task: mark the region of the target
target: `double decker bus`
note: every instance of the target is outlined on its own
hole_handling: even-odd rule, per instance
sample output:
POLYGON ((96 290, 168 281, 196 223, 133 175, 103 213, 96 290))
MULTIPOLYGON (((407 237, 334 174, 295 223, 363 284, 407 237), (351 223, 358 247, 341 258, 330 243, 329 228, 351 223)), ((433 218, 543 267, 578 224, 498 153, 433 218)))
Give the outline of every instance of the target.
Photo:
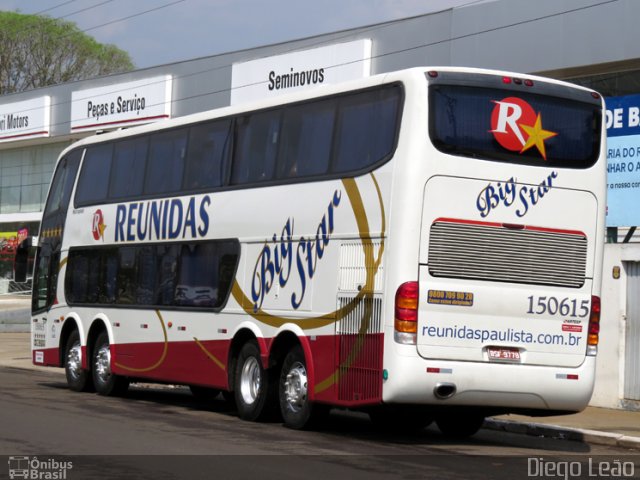
POLYGON ((197 396, 222 393, 235 400, 240 418, 255 421, 278 412, 288 428, 309 428, 333 407, 365 410, 380 424, 421 428, 434 420, 445 435, 474 435, 487 415, 510 412, 544 415, 581 411, 588 403, 593 389, 598 338, 605 215, 606 156, 602 98, 595 91, 540 77, 476 68, 410 69, 87 138, 65 149, 58 161, 43 214, 33 282, 32 354, 34 364, 64 367, 70 389, 109 395, 124 393, 131 381, 187 384, 197 396))

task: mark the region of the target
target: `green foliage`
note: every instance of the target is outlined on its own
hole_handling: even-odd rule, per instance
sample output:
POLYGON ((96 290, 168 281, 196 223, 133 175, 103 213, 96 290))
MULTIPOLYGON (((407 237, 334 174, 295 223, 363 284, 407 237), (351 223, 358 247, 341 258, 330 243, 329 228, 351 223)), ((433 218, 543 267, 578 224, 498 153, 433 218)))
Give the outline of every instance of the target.
POLYGON ((114 46, 101 44, 78 29, 74 23, 44 16, 30 15, 4 11, 0 13, 0 94, 14 93, 45 86, 103 75, 132 70, 134 67, 129 54, 114 46))

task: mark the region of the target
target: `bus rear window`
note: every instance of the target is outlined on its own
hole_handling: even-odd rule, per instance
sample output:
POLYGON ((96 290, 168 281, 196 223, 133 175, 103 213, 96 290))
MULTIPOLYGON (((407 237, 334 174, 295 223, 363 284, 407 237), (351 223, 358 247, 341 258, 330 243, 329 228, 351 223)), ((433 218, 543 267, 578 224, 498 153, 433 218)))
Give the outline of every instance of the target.
POLYGON ((430 137, 435 147, 442 152, 460 156, 538 166, 573 168, 588 168, 597 161, 600 145, 601 111, 597 105, 553 96, 548 96, 526 92, 489 88, 446 85, 431 85, 430 90, 430 137))

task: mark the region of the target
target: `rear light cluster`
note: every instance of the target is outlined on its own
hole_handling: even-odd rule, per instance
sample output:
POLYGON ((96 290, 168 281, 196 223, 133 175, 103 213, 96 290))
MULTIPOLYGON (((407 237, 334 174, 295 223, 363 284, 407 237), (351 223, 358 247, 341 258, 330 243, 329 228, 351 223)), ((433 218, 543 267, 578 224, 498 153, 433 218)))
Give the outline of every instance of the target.
POLYGON ((419 298, 419 284, 415 281, 406 282, 399 286, 396 292, 395 299, 394 318, 394 338, 397 343, 415 345, 417 338, 418 302, 419 298))
POLYGON ((529 79, 523 79, 515 77, 503 76, 501 81, 505 84, 508 84, 523 85, 523 84, 528 87, 532 87, 534 84, 533 80, 529 79))
POLYGON ((599 341, 601 306, 600 296, 592 296, 591 309, 588 328, 587 351, 587 355, 593 356, 597 354, 597 346, 599 341))

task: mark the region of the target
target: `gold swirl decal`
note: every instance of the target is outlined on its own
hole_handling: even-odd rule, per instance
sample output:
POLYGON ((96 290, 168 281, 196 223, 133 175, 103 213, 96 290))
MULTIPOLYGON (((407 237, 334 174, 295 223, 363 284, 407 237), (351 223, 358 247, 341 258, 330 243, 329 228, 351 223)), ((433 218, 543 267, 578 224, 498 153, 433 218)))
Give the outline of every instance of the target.
POLYGON ((355 297, 338 310, 316 317, 295 319, 277 316, 268 313, 260 308, 256 312, 252 307, 252 301, 247 297, 238 283, 234 280, 231 293, 236 302, 242 307, 246 314, 260 322, 276 328, 288 323, 296 325, 306 330, 318 328, 336 323, 354 311, 364 299, 365 304, 357 341, 347 359, 327 378, 316 384, 314 393, 319 393, 325 390, 338 381, 340 377, 340 372, 350 367, 364 345, 365 335, 369 328, 372 310, 375 276, 381 262, 384 248, 384 240, 386 228, 386 218, 382 196, 379 185, 374 175, 370 174, 377 193, 381 215, 381 230, 379 234, 381 242, 377 257, 374 260, 372 236, 363 200, 355 180, 351 178, 342 179, 343 186, 349 198, 356 222, 365 258, 365 265, 366 277, 365 284, 355 297))
POLYGON ((163 351, 160 357, 157 362, 150 366, 142 368, 128 367, 117 362, 114 363, 114 365, 121 369, 132 372, 140 373, 147 372, 151 371, 155 369, 163 363, 166 357, 168 350, 168 341, 166 328, 160 311, 156 310, 156 313, 159 319, 163 332, 164 340, 163 351))
POLYGON ((365 266, 366 276, 365 285, 360 292, 364 292, 364 307, 356 342, 347 357, 330 376, 315 384, 314 394, 323 392, 339 381, 342 373, 349 369, 362 350, 370 324, 373 306, 375 276, 381 262, 384 249, 384 238, 386 230, 386 218, 381 192, 375 177, 372 173, 371 175, 377 192, 381 214, 381 244, 376 258, 374 261, 373 248, 373 243, 370 235, 364 236, 362 232, 369 232, 369 226, 362 200, 354 180, 348 187, 345 182, 345 186, 354 210, 365 257, 365 266))
POLYGON ((198 346, 208 358, 212 361, 220 368, 224 371, 226 368, 225 364, 208 351, 204 345, 196 338, 194 336, 194 340, 198 346))

